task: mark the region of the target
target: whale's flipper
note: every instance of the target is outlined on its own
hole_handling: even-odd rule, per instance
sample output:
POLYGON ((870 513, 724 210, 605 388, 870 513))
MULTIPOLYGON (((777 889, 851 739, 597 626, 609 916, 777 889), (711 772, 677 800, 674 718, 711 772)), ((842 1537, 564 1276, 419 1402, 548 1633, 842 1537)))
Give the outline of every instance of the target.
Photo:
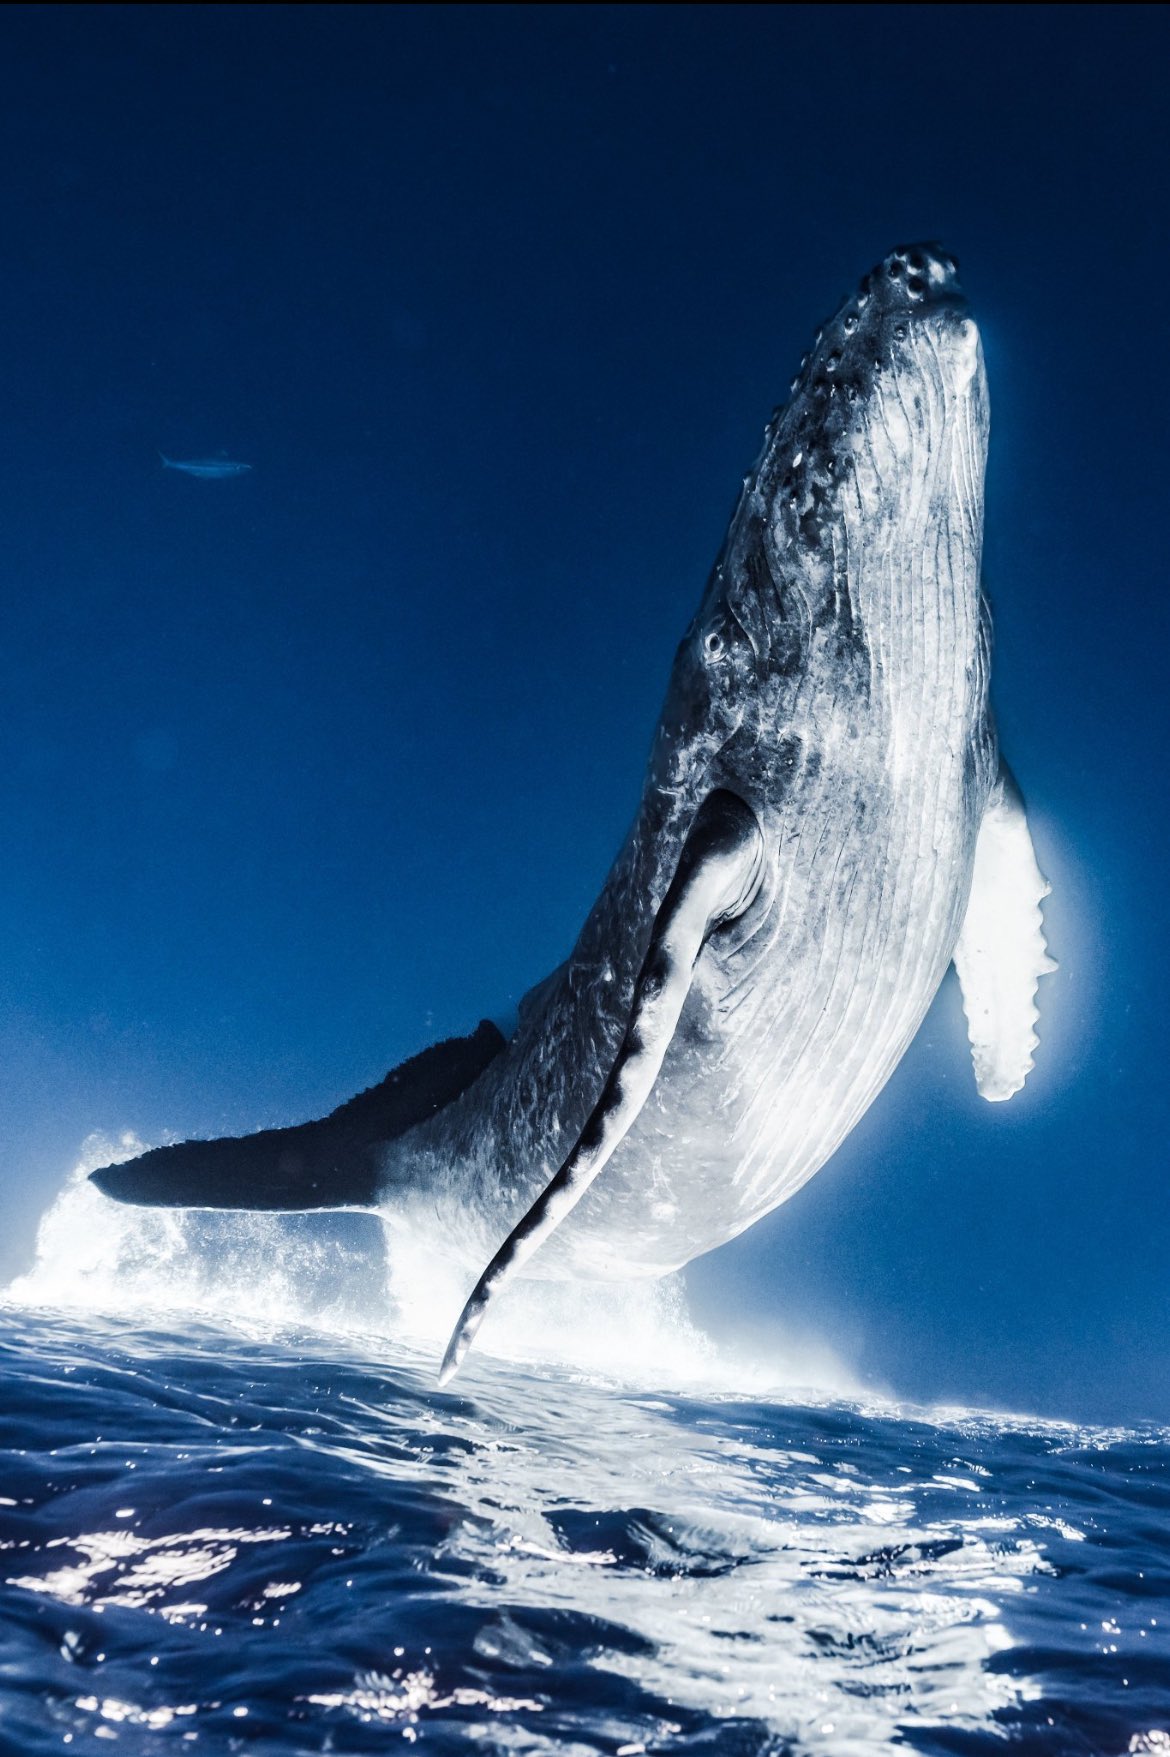
POLYGON ((1058 968, 1046 951, 1040 904, 1051 888, 1037 865, 1020 792, 1007 766, 1002 764, 978 833, 970 898, 954 955, 966 1015, 978 1091, 989 1101, 1006 1100, 1023 1086, 1038 1041, 1034 1029, 1038 1016, 1035 999, 1039 977, 1058 968))
POLYGON ((186 1142, 155 1149, 132 1161, 96 1170, 90 1178, 102 1192, 120 1201, 147 1205, 256 1210, 301 1210, 374 1206, 378 1197, 380 1146, 436 1113, 469 1087, 505 1045, 497 1026, 484 1020, 472 1035, 435 1044, 392 1071, 381 1083, 357 1095, 323 1119, 297 1126, 263 1131, 245 1137, 186 1142))
POLYGON ((676 872, 654 922, 649 946, 636 983, 625 1037, 601 1095, 568 1158, 492 1259, 465 1305, 446 1352, 439 1377, 440 1386, 452 1377, 466 1354, 492 1297, 576 1205, 630 1128, 654 1085, 689 992, 695 964, 711 931, 743 914, 758 892, 763 870, 764 842, 757 820, 747 805, 734 794, 720 790, 709 795, 700 808, 682 848, 676 872))

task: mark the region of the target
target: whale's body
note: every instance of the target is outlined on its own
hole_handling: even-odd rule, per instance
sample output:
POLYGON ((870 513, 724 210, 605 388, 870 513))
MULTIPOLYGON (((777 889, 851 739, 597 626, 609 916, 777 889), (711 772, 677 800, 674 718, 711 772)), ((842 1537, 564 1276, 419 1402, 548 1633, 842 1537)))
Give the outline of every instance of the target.
POLYGON ((468 1336, 494 1284, 538 1247, 537 1274, 606 1277, 663 1274, 737 1234, 791 1195, 825 1162, 873 1100, 911 1041, 952 958, 959 967, 981 1091, 1009 1097, 1031 1066, 1037 977, 1047 968, 1038 907, 1043 892, 1018 794, 1000 761, 989 704, 990 616, 979 584, 988 400, 979 338, 947 257, 924 247, 892 253, 823 328, 747 479, 699 611, 679 646, 636 820, 569 959, 527 998, 509 1043, 489 1033, 417 1059, 377 1091, 407 1102, 403 1127, 387 1122, 374 1094, 363 1122, 325 1122, 228 1143, 188 1143, 96 1175, 100 1186, 125 1199, 237 1206, 376 1206, 400 1232, 422 1231, 470 1266, 509 1238, 468 1306, 468 1336), (435 1094, 411 1111, 411 1094, 425 1074, 435 1094))

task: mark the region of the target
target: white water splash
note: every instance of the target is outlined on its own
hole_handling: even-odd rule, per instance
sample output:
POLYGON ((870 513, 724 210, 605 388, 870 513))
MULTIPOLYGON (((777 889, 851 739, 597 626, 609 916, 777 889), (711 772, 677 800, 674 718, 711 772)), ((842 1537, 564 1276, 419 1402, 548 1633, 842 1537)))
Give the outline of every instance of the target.
MULTIPOLYGON (((688 1308, 684 1276, 677 1273, 652 1282, 642 1278, 625 1283, 548 1281, 521 1277, 509 1284, 506 1296, 493 1304, 467 1365, 492 1357, 529 1364, 554 1362, 580 1375, 643 1388, 761 1396, 769 1393, 814 1400, 858 1394, 856 1379, 825 1344, 789 1337, 776 1328, 753 1339, 750 1346, 711 1336, 697 1325, 688 1308)), ((389 1286, 402 1336, 441 1357, 473 1280, 466 1270, 437 1253, 414 1233, 389 1242, 389 1286)))
POLYGON ((98 1134, 86 1137, 79 1162, 38 1225, 34 1266, 5 1289, 8 1300, 25 1305, 83 1307, 104 1311, 200 1312, 218 1319, 272 1326, 303 1325, 347 1331, 368 1329, 386 1288, 378 1224, 337 1226, 338 1216, 319 1221, 298 1215, 203 1211, 125 1206, 105 1197, 87 1180, 91 1170, 135 1157, 148 1146, 128 1131, 114 1139, 98 1134))
MULTIPOLYGON (((90 1170, 134 1157, 148 1146, 129 1131, 114 1139, 96 1133, 84 1141, 80 1160, 39 1224, 34 1265, 3 1292, 15 1304, 159 1315, 183 1311, 262 1330, 309 1328, 368 1338, 410 1340, 439 1359, 470 1287, 468 1272, 416 1233, 396 1232, 371 1215, 222 1212, 136 1207, 113 1202, 87 1181, 90 1170)), ((738 1346, 716 1341, 697 1326, 688 1311, 683 1277, 678 1274, 656 1282, 572 1283, 520 1279, 493 1309, 472 1359, 556 1363, 579 1375, 647 1388, 815 1398, 855 1395, 858 1388, 844 1365, 822 1344, 773 1332, 738 1346)))

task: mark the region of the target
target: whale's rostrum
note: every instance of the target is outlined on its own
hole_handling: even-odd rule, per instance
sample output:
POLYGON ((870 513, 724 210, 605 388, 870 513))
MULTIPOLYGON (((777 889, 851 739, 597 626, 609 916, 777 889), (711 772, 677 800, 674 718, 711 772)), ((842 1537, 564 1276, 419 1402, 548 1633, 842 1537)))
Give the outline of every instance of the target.
POLYGON ((979 1088, 990 1100, 1011 1096, 1032 1066, 1037 978, 1049 968, 1038 910, 1044 892, 1018 790, 1000 759, 988 698, 991 624, 980 582, 988 397, 980 339, 949 256, 929 245, 892 252, 820 330, 742 488, 721 553, 676 655, 637 816, 568 960, 527 997, 509 1042, 486 1023, 472 1038, 429 1050, 323 1121, 231 1141, 184 1143, 93 1174, 98 1187, 122 1200, 206 1207, 375 1207, 407 1248, 420 1231, 473 1271, 486 1260, 448 1348, 442 1377, 454 1372, 486 1310, 511 1272, 608 1278, 663 1274, 739 1233, 796 1191, 829 1157, 875 1097, 911 1041, 952 958, 959 973, 979 1088))

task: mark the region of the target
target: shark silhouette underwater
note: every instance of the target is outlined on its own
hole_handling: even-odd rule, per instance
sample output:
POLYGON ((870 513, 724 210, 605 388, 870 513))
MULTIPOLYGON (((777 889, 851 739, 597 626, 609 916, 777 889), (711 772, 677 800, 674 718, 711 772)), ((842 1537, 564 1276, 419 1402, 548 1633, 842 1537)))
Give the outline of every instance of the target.
POLYGON ((885 257, 819 332, 745 482, 700 605, 678 648, 636 818, 568 960, 526 996, 510 1040, 486 1021, 469 1037, 431 1046, 323 1120, 234 1139, 186 1141, 92 1173, 98 1188, 120 1201, 205 1208, 377 1210, 406 1250, 421 1232, 479 1275, 449 1344, 440 1380, 456 1371, 492 1298, 538 1250, 534 1273, 550 1277, 658 1277, 736 1235, 791 1196, 822 1166, 872 1102, 912 1040, 952 959, 959 975, 979 1092, 1006 1100, 1032 1068, 1038 977, 1049 969, 1039 905, 1048 888, 1037 867, 1020 793, 1000 757, 989 699, 991 621, 980 578, 989 400, 980 340, 950 257, 933 246, 907 246, 885 257))

